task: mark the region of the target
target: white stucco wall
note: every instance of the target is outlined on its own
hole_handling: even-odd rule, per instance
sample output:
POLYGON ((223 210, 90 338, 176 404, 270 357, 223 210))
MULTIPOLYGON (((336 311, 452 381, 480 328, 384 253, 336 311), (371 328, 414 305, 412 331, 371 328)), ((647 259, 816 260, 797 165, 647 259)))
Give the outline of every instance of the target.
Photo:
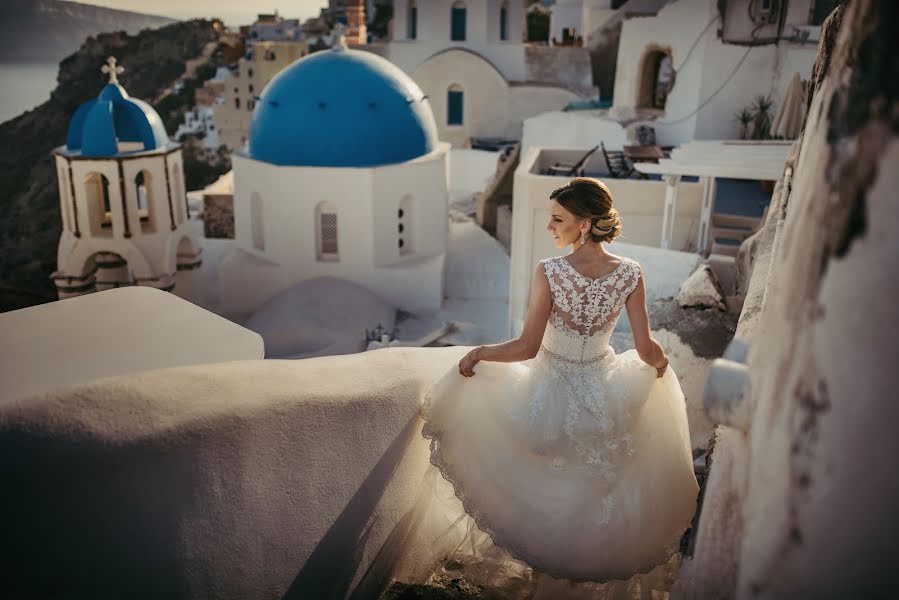
POLYGON ((443 144, 431 154, 404 163, 369 169, 339 168, 281 167, 256 161, 240 154, 234 154, 235 184, 235 249, 220 265, 222 309, 228 313, 251 314, 274 294, 306 278, 321 276, 340 277, 366 287, 391 305, 410 312, 438 311, 442 298, 443 280, 442 271, 446 247, 447 182, 447 145, 443 144), (338 261, 319 261, 316 233, 316 208, 322 202, 330 202, 337 210, 338 261), (413 210, 404 235, 412 242, 413 252, 401 255, 398 248, 398 206, 405 196, 412 200, 413 210), (255 193, 262 198, 264 249, 255 248, 253 242, 251 200, 255 193))
POLYGON ((407 36, 408 0, 395 0, 394 5, 393 40, 389 45, 389 59, 408 73, 412 73, 426 59, 448 48, 466 49, 483 57, 496 67, 507 80, 524 80, 526 72, 522 44, 525 27, 523 3, 515 1, 508 2, 508 40, 499 40, 499 22, 500 0, 467 0, 467 18, 466 41, 450 41, 450 25, 452 0, 418 0, 418 39, 410 40, 407 36))
POLYGON ((570 101, 578 99, 577 94, 559 86, 511 85, 502 72, 482 57, 463 49, 449 49, 429 58, 417 66, 409 73, 429 98, 438 128, 440 138, 451 143, 456 147, 462 147, 470 137, 497 137, 520 140, 522 123, 528 117, 549 110, 561 109, 570 101), (448 125, 447 96, 451 86, 459 86, 463 92, 463 123, 459 125, 448 125))
POLYGON ((625 128, 617 121, 610 119, 595 111, 549 111, 527 119, 523 123, 522 154, 537 146, 548 148, 590 148, 602 142, 608 150, 620 150, 625 145, 629 144, 625 128))
POLYGON ((758 94, 770 94, 778 106, 794 73, 798 72, 805 79, 809 78, 816 51, 815 43, 803 45, 783 41, 778 45, 750 47, 722 43, 718 36, 718 14, 714 0, 675 1, 662 8, 656 16, 630 18, 622 24, 616 69, 613 109, 623 110, 637 108, 642 61, 647 51, 657 49, 670 51, 676 74, 674 86, 668 96, 665 109, 652 124, 657 129, 657 139, 661 145, 677 145, 693 139, 723 139, 739 137, 739 124, 732 118, 758 94), (716 91, 740 62, 748 49, 749 54, 726 86, 715 96, 716 91), (714 95, 713 99, 696 114, 690 113, 714 95))
POLYGON ((427 439, 422 438, 419 408, 424 393, 468 349, 452 347, 437 349, 402 348, 299 361, 243 361, 159 370, 87 383, 62 391, 0 403, 0 446, 3 450, 5 490, 0 497, 0 511, 19 517, 6 524, 0 557, 9 571, 3 589, 12 597, 28 597, 51 581, 72 595, 99 598, 376 598, 392 579, 423 580, 442 556, 458 544, 444 507, 435 505, 427 439))

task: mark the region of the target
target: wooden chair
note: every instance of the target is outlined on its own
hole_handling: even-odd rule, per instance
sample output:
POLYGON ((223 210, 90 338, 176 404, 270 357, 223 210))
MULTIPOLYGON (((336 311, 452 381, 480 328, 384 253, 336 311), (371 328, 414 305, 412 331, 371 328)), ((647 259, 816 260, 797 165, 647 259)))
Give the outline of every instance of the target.
POLYGON ((574 164, 556 163, 551 166, 547 169, 547 175, 583 176, 585 165, 588 159, 595 153, 599 146, 594 146, 575 163, 574 164))
POLYGON ((622 151, 610 151, 606 150, 603 143, 601 143, 602 150, 608 171, 613 178, 629 178, 636 170, 631 161, 626 157, 622 151))

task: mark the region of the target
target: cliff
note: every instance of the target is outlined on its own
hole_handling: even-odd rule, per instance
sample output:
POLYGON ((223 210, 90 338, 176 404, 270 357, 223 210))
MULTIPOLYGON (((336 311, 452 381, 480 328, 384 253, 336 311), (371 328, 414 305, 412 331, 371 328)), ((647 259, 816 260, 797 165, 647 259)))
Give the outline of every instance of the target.
POLYGON ((60 63, 57 86, 48 101, 36 108, 0 125, 0 234, 0 311, 15 309, 55 299, 55 291, 48 278, 55 268, 57 247, 61 226, 56 176, 50 151, 64 143, 69 120, 79 105, 97 95, 108 79, 99 69, 109 55, 115 55, 126 70, 119 79, 132 96, 152 102, 156 99, 156 107, 171 133, 178 111, 193 103, 193 88, 213 74, 217 52, 209 53, 209 44, 217 41, 219 35, 213 22, 202 19, 172 24, 156 30, 145 30, 133 36, 123 32, 110 33, 88 38, 78 50, 60 63), (186 60, 208 54, 211 58, 186 83, 181 94, 165 94, 184 73, 186 60))
POLYGON ((56 62, 77 49, 86 37, 109 31, 124 31, 133 35, 143 29, 160 27, 175 22, 169 18, 58 0, 4 0, 0 5, 0 62, 34 62, 51 63, 56 62))

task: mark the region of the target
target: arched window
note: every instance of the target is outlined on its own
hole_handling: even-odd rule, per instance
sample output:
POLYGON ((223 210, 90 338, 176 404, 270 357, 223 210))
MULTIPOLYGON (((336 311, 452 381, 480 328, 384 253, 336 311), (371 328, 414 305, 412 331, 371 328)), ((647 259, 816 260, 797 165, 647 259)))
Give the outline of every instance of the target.
POLYGON ((112 214, 108 179, 100 173, 92 172, 85 177, 85 188, 92 235, 109 238, 112 234, 112 214))
POLYGON ((147 170, 142 170, 134 177, 135 189, 137 204, 137 212, 141 227, 142 232, 149 233, 155 232, 155 221, 153 209, 150 205, 150 201, 153 195, 151 175, 147 170))
POLYGON ((644 56, 640 71, 640 76, 638 102, 639 107, 659 109, 664 110, 666 105, 667 97, 673 86, 675 74, 673 70, 670 53, 660 49, 654 49, 647 52, 644 56))
POLYGON ((264 229, 264 218, 262 196, 257 192, 253 192, 251 196, 250 207, 251 213, 252 244, 254 249, 261 251, 265 251, 264 229))
POLYGON ((501 6, 500 10, 499 21, 499 27, 500 29, 499 34, 500 40, 508 40, 508 2, 504 1, 501 6))
POLYGON ((331 202, 321 202, 316 209, 316 229, 317 255, 319 261, 339 261, 337 208, 331 202))
POLYGON ((240 109, 240 100, 239 98, 235 98, 234 100, 235 104, 235 109, 240 109))
POLYGON ((398 208, 397 217, 398 251, 401 257, 414 252, 414 211, 413 200, 410 195, 406 195, 401 200, 398 208))
POLYGON ((407 32, 407 38, 411 40, 417 39, 417 4, 416 0, 410 0, 408 9, 407 32))
POLYGON ((464 90, 459 84, 454 84, 449 87, 447 94, 447 125, 463 125, 464 107, 464 90))
POLYGON ((466 28, 467 12, 465 2, 458 0, 452 4, 451 13, 451 41, 466 41, 466 28))
POLYGON ((135 178, 136 193, 138 213, 141 218, 147 217, 148 205, 148 174, 145 175, 146 171, 140 171, 135 178))

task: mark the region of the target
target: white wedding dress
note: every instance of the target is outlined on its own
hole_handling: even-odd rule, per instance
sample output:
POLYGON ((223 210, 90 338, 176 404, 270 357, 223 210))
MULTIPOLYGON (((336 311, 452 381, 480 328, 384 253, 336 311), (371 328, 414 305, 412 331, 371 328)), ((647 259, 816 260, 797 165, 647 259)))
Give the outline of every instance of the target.
POLYGON ((428 392, 423 407, 423 435, 431 440, 431 461, 451 483, 466 512, 492 540, 516 558, 553 577, 575 581, 623 580, 668 562, 695 511, 698 487, 694 474, 684 398, 673 370, 657 380, 655 369, 641 361, 633 349, 617 355, 608 343, 627 298, 639 283, 640 267, 628 258, 606 277, 591 279, 579 274, 563 256, 542 261, 552 293, 552 310, 538 354, 534 359, 515 363, 479 362, 473 378, 462 377, 455 365, 428 392))

